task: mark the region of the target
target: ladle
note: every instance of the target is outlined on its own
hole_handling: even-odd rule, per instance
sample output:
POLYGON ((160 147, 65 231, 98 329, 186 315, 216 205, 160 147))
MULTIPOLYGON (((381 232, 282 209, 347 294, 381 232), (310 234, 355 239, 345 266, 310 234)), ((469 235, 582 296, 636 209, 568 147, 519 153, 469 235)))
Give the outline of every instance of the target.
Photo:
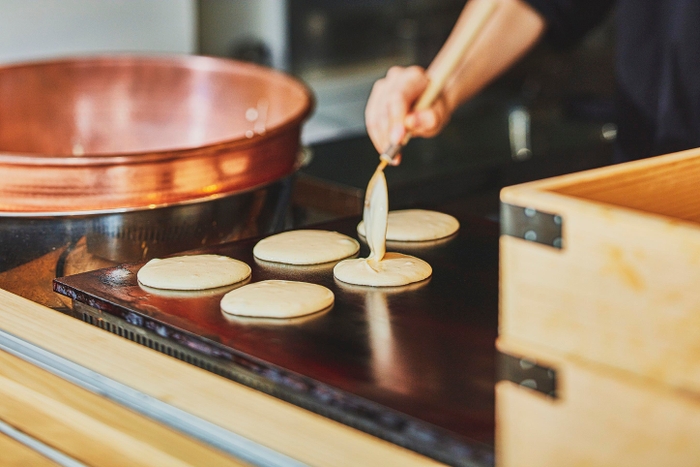
MULTIPOLYGON (((464 27, 453 31, 454 36, 446 44, 442 52, 431 63, 426 71, 429 81, 428 85, 413 107, 414 111, 418 111, 428 109, 441 92, 448 79, 479 34, 498 6, 497 0, 476 0, 471 13, 464 27)), ((383 171, 387 165, 398 165, 397 157, 400 151, 412 137, 408 132, 400 143, 390 145, 380 156, 380 162, 367 186, 364 204, 363 219, 365 223, 367 241, 370 248, 368 263, 373 269, 377 270, 377 264, 384 257, 388 212, 388 195, 386 181, 383 171)))

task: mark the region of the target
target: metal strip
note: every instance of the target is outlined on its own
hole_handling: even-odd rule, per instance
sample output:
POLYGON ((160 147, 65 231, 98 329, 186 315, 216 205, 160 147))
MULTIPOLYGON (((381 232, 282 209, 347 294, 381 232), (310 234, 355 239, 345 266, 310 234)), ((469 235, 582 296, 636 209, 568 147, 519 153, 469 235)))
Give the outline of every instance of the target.
POLYGON ((301 467, 307 465, 189 413, 75 363, 0 329, 0 349, 37 366, 51 373, 75 384, 93 393, 101 395, 130 409, 166 425, 191 437, 206 443, 237 458, 262 467, 301 467))
POLYGON ((535 360, 523 357, 518 357, 504 353, 499 352, 498 357, 498 380, 507 380, 515 383, 519 385, 542 393, 553 398, 557 398, 557 374, 555 369, 539 365, 535 360))
POLYGON ((542 212, 530 207, 523 207, 505 203, 501 203, 501 235, 506 235, 524 239, 528 241, 534 242, 560 249, 564 248, 562 231, 563 227, 563 220, 561 216, 557 214, 542 212))
POLYGON ((47 445, 33 437, 22 432, 10 425, 0 420, 0 432, 26 446, 43 456, 63 467, 88 467, 87 465, 47 445))

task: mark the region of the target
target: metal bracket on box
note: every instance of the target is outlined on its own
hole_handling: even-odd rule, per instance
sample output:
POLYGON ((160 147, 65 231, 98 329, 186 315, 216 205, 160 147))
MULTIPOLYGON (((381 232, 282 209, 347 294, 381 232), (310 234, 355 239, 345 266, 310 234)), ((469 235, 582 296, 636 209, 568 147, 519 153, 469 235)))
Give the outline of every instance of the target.
POLYGON ((550 246, 559 249, 563 249, 563 241, 562 234, 563 220, 561 216, 557 214, 542 212, 530 207, 523 207, 505 203, 501 203, 500 219, 501 223, 501 235, 507 235, 550 246))
POLYGON ((522 357, 518 357, 500 352, 498 353, 498 380, 507 380, 522 386, 542 393, 553 398, 557 398, 557 374, 555 369, 539 365, 535 360, 522 357))

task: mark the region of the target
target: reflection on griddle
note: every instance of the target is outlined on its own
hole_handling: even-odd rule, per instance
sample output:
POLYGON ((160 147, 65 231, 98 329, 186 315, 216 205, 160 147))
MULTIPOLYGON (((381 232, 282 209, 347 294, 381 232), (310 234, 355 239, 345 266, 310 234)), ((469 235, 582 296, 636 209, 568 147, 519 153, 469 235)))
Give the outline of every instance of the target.
POLYGON ((401 394, 410 394, 412 387, 412 381, 416 379, 416 375, 411 374, 410 367, 404 360, 401 350, 401 343, 397 341, 392 325, 391 314, 387 301, 388 296, 417 290, 423 288, 431 281, 432 276, 422 281, 398 287, 373 287, 348 284, 336 279, 334 283, 344 290, 364 296, 366 318, 368 326, 368 333, 371 355, 371 369, 375 382, 379 386, 401 394))
POLYGON ((365 294, 365 311, 367 316, 369 340, 372 356, 371 369, 377 385, 404 395, 409 394, 412 386, 409 369, 403 360, 400 349, 393 334, 390 311, 387 305, 386 294, 378 290, 373 290, 365 294))

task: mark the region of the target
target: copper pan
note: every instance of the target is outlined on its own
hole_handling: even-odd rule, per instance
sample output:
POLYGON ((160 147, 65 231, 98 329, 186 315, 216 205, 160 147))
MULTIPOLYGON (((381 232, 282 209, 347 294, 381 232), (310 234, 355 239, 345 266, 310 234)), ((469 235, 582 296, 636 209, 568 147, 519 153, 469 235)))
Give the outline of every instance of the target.
POLYGON ((120 212, 200 202, 254 189, 292 174, 296 168, 301 123, 312 111, 313 97, 306 86, 285 74, 254 65, 230 60, 195 56, 159 57, 112 56, 48 61, 0 67, 0 216, 47 216, 120 212))

